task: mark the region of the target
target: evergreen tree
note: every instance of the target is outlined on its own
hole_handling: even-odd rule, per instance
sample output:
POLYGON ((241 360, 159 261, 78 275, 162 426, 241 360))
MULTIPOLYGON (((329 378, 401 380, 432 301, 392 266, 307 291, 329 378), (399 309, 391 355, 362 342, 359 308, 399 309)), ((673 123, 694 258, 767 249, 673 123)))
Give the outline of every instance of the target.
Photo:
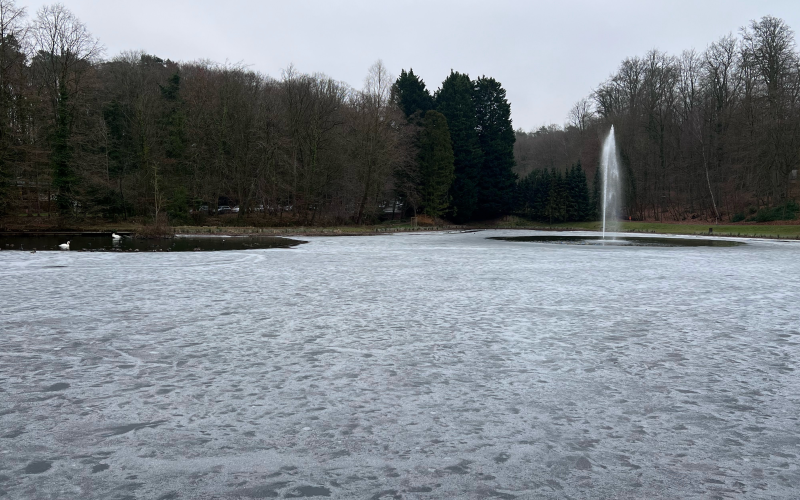
POLYGON ((105 204, 107 208, 105 210, 115 216, 127 217, 131 211, 126 201, 122 183, 125 176, 130 167, 135 166, 134 156, 135 146, 132 142, 134 137, 130 129, 130 122, 127 118, 123 107, 117 99, 113 99, 103 110, 103 118, 108 132, 108 139, 106 147, 108 173, 110 182, 116 181, 116 192, 109 193, 105 204))
POLYGON ((182 111, 180 92, 181 79, 179 74, 175 73, 169 78, 166 86, 159 85, 162 96, 166 103, 164 111, 163 128, 166 132, 164 149, 166 157, 170 159, 178 160, 182 158, 184 150, 184 138, 185 118, 182 111))
POLYGON ((441 217, 448 207, 450 200, 449 192, 454 176, 454 156, 446 118, 441 113, 431 110, 426 113, 422 122, 419 144, 420 148, 419 157, 419 165, 421 181, 421 195, 425 213, 433 218, 441 217))
POLYGON ((448 123, 454 155, 455 177, 451 191, 454 217, 460 221, 468 221, 473 215, 477 207, 478 199, 478 183, 482 162, 482 154, 477 129, 477 123, 473 98, 473 85, 468 75, 452 71, 450 75, 446 78, 435 97, 436 109, 446 117, 448 123))
POLYGON ((592 209, 591 218, 594 220, 598 220, 602 215, 602 202, 603 204, 602 195, 602 168, 598 165, 596 169, 593 181, 592 200, 592 209))
POLYGON ((15 21, 14 18, 25 11, 17 8, 11 3, 2 6, 4 16, 2 30, 0 34, 0 116, 5 117, 0 122, 0 215, 4 214, 11 206, 11 165, 19 159, 19 153, 18 144, 22 142, 13 125, 15 121, 23 121, 23 109, 28 108, 20 93, 20 89, 25 87, 19 83, 19 76, 24 74, 25 62, 24 50, 16 36, 24 34, 24 28, 21 23, 15 21), (5 20, 9 18, 13 19, 9 23, 5 20))
POLYGON ((582 168, 581 162, 579 160, 574 168, 575 172, 574 177, 575 186, 574 191, 577 202, 577 208, 576 221, 588 221, 593 219, 593 211, 592 202, 589 191, 585 172, 582 168))
MULTIPOLYGON (((166 85, 159 85, 164 104, 161 118, 163 134, 162 142, 165 159, 165 167, 169 168, 174 177, 180 178, 184 167, 183 162, 185 150, 185 118, 183 110, 183 104, 180 93, 181 87, 181 76, 176 71, 167 81, 166 85)), ((174 220, 184 221, 188 219, 190 211, 190 200, 185 186, 176 186, 171 192, 167 205, 167 214, 174 220)))
POLYGON ((407 117, 411 117, 415 112, 420 111, 423 113, 433 108, 433 100, 423 81, 418 76, 413 73, 413 68, 408 71, 402 70, 400 75, 392 87, 392 99, 407 117))
POLYGON ((475 81, 473 99, 475 106, 479 140, 482 153, 482 166, 478 181, 478 215, 487 218, 510 212, 514 188, 517 178, 513 170, 515 164, 514 153, 515 134, 512 126, 510 106, 506 98, 506 91, 494 78, 482 77, 475 81))
POLYGON ((55 128, 52 139, 52 147, 50 159, 53 172, 52 177, 52 183, 56 193, 56 204, 61 215, 69 215, 73 213, 75 199, 74 190, 77 179, 72 163, 73 151, 70 141, 71 131, 71 116, 68 95, 65 84, 59 88, 59 98, 57 104, 57 114, 55 128))
POLYGON ((576 167, 574 164, 566 173, 564 182, 565 186, 565 221, 572 222, 579 220, 579 204, 578 183, 576 167))

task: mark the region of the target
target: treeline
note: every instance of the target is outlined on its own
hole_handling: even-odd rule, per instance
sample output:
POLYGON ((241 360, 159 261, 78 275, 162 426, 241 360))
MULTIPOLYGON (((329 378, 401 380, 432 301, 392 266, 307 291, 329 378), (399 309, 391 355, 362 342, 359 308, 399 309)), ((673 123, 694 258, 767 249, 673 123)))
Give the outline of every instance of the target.
POLYGON ((499 215, 512 209, 515 181, 510 106, 499 83, 488 77, 472 81, 467 75, 452 73, 433 97, 410 71, 395 81, 380 62, 369 68, 363 88, 359 90, 321 74, 303 74, 290 67, 278 80, 241 67, 204 62, 178 63, 141 52, 127 52, 106 61, 102 44, 61 4, 43 7, 29 20, 13 0, 0 0, 0 185, 0 213, 115 218, 140 217, 152 221, 180 223, 214 214, 218 205, 238 206, 239 216, 289 219, 297 223, 362 223, 420 213, 462 221, 499 215), (408 83, 422 86, 421 94, 411 99, 408 83))
POLYGON ((601 189, 600 178, 595 178, 591 195, 588 185, 586 176, 580 162, 563 172, 554 168, 549 170, 545 169, 533 170, 519 182, 517 194, 517 208, 520 213, 530 219, 549 223, 568 222, 578 222, 598 219, 602 202, 600 195, 601 189))
POLYGON ((419 161, 421 176, 420 181, 424 193, 436 191, 442 195, 434 204, 427 195, 421 201, 432 216, 446 215, 458 221, 492 218, 515 210, 514 199, 517 177, 515 173, 514 145, 515 139, 506 92, 496 80, 484 76, 472 81, 468 75, 453 71, 432 96, 423 81, 411 71, 403 70, 394 87, 395 100, 411 124, 419 129, 417 141, 439 151, 438 159, 434 161, 432 156, 421 156, 419 161), (444 130, 434 147, 431 141, 433 123, 440 123, 444 130), (432 205, 443 209, 431 210, 432 205))
POLYGON ((204 63, 177 63, 140 52, 124 53, 110 60, 102 60, 102 46, 62 4, 42 8, 28 24, 22 10, 9 0, 0 0, 2 26, 0 54, 0 111, 4 119, 0 127, 0 167, 4 175, 3 208, 32 213, 57 213, 62 216, 145 217, 155 220, 185 221, 202 206, 213 213, 218 204, 239 205, 241 217, 251 212, 312 222, 321 217, 360 222, 381 214, 395 197, 394 173, 414 167, 413 152, 402 114, 390 101, 392 81, 380 62, 371 67, 360 91, 322 75, 306 75, 289 68, 279 81, 240 67, 204 63))
POLYGON ((795 217, 798 196, 797 172, 800 161, 800 61, 793 31, 781 19, 765 17, 741 29, 737 36, 727 35, 701 51, 688 50, 677 56, 654 50, 644 56, 625 59, 616 72, 589 97, 578 102, 570 112, 566 127, 549 126, 530 133, 517 131, 517 172, 523 177, 530 172, 553 168, 560 169, 580 161, 593 173, 598 163, 601 141, 613 123, 624 172, 625 207, 623 216, 651 220, 683 220, 697 218, 712 220, 764 220, 795 217))

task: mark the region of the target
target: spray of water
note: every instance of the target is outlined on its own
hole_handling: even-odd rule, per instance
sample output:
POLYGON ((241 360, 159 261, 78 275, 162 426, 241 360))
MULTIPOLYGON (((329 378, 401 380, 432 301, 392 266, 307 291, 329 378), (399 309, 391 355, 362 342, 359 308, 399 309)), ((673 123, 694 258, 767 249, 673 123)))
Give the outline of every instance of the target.
POLYGON ((603 178, 602 230, 603 234, 603 240, 605 241, 607 231, 612 232, 616 232, 618 228, 620 201, 621 196, 620 181, 619 164, 613 124, 604 143, 601 156, 601 166, 603 178))

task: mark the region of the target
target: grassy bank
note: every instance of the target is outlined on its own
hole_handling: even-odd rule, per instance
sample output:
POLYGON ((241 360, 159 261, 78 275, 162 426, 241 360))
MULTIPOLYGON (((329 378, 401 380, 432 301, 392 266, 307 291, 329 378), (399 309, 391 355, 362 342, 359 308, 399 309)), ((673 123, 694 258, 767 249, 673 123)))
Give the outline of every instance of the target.
MULTIPOLYGON (((755 224, 732 224, 714 225, 713 223, 693 224, 638 222, 620 222, 620 230, 624 232, 696 235, 701 234, 708 235, 710 227, 713 235, 724 236, 758 237, 777 238, 800 238, 800 225, 755 224)), ((601 222, 591 222, 556 224, 551 225, 530 223, 519 220, 500 224, 497 228, 531 228, 549 230, 578 230, 601 231, 601 222)))
MULTIPOLYGON (((397 221, 371 225, 306 226, 287 224, 271 226, 258 219, 239 220, 234 216, 225 216, 207 220, 207 225, 172 226, 166 230, 178 234, 257 234, 300 235, 335 234, 347 235, 376 234, 397 232, 462 229, 466 226, 448 225, 428 225, 419 227, 397 221)), ((620 222, 620 230, 624 232, 699 235, 707 235, 711 227, 713 236, 729 236, 800 239, 800 224, 731 224, 715 225, 711 223, 695 224, 640 222, 620 222)), ((59 223, 57 218, 17 217, 0 220, 0 232, 19 231, 31 231, 54 232, 73 231, 118 232, 146 234, 152 227, 135 220, 112 222, 96 219, 68 221, 59 223)), ((602 229, 599 222, 566 223, 549 225, 512 217, 505 221, 487 224, 475 223, 465 227, 478 228, 555 230, 581 230, 598 231, 602 229)))

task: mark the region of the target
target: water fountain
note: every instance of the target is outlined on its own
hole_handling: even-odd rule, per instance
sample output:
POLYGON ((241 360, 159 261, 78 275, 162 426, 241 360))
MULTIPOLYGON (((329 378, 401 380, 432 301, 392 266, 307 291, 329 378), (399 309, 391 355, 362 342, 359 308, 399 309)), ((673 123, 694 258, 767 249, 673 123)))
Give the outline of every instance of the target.
POLYGON ((613 124, 602 146, 599 169, 602 177, 602 235, 590 234, 581 235, 571 234, 556 234, 516 236, 504 236, 490 237, 489 239, 519 242, 583 245, 597 245, 663 247, 731 247, 744 245, 744 242, 721 239, 681 238, 670 236, 650 236, 644 237, 619 234, 620 226, 620 212, 622 204, 622 192, 619 155, 617 149, 613 124), (605 239, 608 231, 609 239, 605 239))
POLYGON ((604 242, 606 238, 606 231, 615 232, 618 230, 619 213, 621 197, 619 162, 613 124, 603 145, 600 166, 603 177, 602 231, 602 238, 604 242))

